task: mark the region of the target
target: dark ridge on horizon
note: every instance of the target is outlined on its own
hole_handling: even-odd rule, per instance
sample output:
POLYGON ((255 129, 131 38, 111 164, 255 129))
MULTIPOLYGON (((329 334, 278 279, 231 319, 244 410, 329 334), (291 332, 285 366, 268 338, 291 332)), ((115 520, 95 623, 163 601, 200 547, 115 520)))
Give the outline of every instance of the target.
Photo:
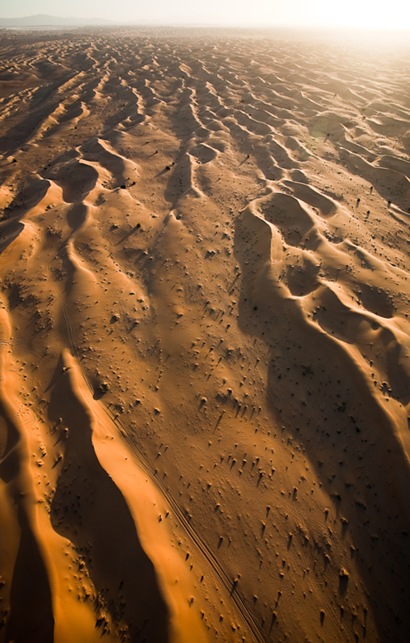
POLYGON ((9 18, 0 17, 0 28, 35 28, 33 29, 68 27, 74 28, 89 27, 125 27, 187 29, 215 30, 222 29, 245 31, 281 32, 290 35, 294 33, 299 35, 303 34, 329 37, 333 37, 339 34, 353 36, 360 35, 371 36, 373 41, 375 37, 393 37, 401 39, 408 36, 409 29, 405 27, 400 29, 388 28, 370 28, 330 24, 292 24, 285 23, 269 24, 260 24, 224 23, 187 21, 163 22, 148 19, 142 20, 120 18, 114 21, 95 17, 91 18, 83 18, 72 16, 65 17, 46 14, 37 14, 29 16, 9 18))
POLYGON ((98 18, 94 18, 86 19, 86 18, 53 16, 48 14, 38 14, 34 15, 17 18, 0 18, 0 27, 41 27, 50 26, 54 27, 59 26, 114 26, 116 23, 112 21, 98 18))

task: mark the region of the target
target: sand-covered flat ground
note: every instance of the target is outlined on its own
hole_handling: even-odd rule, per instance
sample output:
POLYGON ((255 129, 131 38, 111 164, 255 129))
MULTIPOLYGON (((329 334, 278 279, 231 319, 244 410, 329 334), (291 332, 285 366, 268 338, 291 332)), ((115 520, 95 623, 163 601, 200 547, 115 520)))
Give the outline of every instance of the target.
POLYGON ((403 642, 410 640, 410 469, 409 227, 410 217, 410 54, 404 45, 269 33, 118 29, 110 31, 1 33, 0 48, 0 640, 35 643, 258 641, 403 642))

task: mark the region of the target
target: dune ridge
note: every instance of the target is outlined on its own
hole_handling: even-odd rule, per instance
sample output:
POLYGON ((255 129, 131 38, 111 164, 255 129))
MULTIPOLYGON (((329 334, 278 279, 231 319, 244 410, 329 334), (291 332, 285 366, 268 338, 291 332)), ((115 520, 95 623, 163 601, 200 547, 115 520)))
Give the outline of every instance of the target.
POLYGON ((409 304, 410 120, 408 46, 386 47, 296 35, 249 32, 136 28, 126 29, 2 34, 0 73, 0 632, 0 641, 281 641, 407 641, 409 637, 410 342, 409 304))

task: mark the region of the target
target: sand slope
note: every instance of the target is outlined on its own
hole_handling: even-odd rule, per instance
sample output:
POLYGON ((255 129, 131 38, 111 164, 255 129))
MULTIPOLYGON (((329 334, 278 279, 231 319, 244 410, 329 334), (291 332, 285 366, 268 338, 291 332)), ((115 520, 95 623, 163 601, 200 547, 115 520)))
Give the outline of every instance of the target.
POLYGON ((136 29, 63 33, 2 33, 0 83, 0 641, 100 641, 409 641, 410 505, 410 325, 409 321, 410 123, 408 49, 385 44, 378 47, 281 34, 136 29))

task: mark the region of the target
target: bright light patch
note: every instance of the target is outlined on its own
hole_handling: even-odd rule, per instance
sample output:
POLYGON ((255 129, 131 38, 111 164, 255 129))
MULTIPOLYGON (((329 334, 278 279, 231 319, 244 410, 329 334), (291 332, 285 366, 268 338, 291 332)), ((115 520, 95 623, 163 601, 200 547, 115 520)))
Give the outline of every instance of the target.
POLYGON ((312 5, 313 14, 311 23, 326 26, 345 27, 375 29, 410 29, 410 4, 402 0, 341 0, 337 1, 321 0, 313 0, 312 5))

